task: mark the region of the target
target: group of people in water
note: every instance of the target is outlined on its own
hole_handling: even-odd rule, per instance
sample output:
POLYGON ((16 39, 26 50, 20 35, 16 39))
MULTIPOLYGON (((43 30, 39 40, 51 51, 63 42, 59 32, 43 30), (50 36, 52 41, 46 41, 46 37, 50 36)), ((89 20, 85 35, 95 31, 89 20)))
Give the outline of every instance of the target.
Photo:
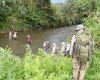
MULTIPOLYGON (((64 56, 69 55, 70 45, 70 43, 61 42, 61 49, 57 49, 59 48, 58 47, 56 43, 52 43, 52 53, 55 54, 59 53, 59 50, 60 50, 60 53, 64 55, 64 56)), ((29 49, 31 47, 32 43, 32 39, 30 34, 26 35, 26 45, 29 49)), ((17 31, 15 30, 13 30, 9 32, 9 40, 12 39, 16 40, 17 36, 17 31)), ((43 44, 43 48, 45 52, 49 52, 47 51, 49 50, 51 45, 50 41, 45 41, 43 44)))
MULTIPOLYGON (((9 34, 9 40, 13 38, 15 41, 17 37, 17 31, 10 31, 9 34)), ((29 44, 30 47, 32 43, 32 40, 30 35, 29 33, 26 37, 26 43, 29 44)))
MULTIPOLYGON (((61 49, 57 49, 59 48, 58 47, 56 43, 53 43, 52 46, 53 46, 52 49, 52 54, 56 54, 59 53, 59 50, 60 50, 60 53, 64 55, 64 56, 69 55, 70 45, 70 43, 68 43, 62 42, 61 45, 61 49)), ((47 52, 50 47, 50 42, 49 41, 45 41, 43 44, 43 48, 45 52, 46 51, 47 52)))

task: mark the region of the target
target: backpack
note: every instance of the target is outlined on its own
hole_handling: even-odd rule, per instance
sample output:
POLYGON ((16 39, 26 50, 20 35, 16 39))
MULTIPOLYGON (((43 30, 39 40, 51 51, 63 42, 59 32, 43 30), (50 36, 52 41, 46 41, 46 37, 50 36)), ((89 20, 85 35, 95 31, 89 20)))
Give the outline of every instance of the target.
POLYGON ((77 33, 76 36, 76 45, 75 43, 76 49, 76 53, 78 60, 80 64, 86 64, 89 59, 90 49, 89 40, 90 42, 91 36, 89 32, 89 31, 86 30, 80 33, 77 33))

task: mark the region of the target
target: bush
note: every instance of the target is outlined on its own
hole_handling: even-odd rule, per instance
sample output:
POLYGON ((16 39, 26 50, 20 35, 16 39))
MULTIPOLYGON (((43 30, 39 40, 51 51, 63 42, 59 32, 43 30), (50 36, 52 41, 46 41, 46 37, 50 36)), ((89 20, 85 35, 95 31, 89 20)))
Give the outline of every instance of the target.
POLYGON ((87 73, 86 78, 85 80, 100 80, 100 75, 99 77, 100 73, 100 62, 99 64, 100 58, 100 50, 99 49, 95 49, 94 53, 93 62, 92 66, 90 67, 87 73))
POLYGON ((22 71, 23 73, 22 68, 23 70, 22 66, 23 67, 21 64, 23 63, 21 63, 21 59, 19 57, 15 57, 15 56, 10 53, 12 53, 10 49, 6 49, 0 48, 0 80, 22 80, 23 76, 22 71))
POLYGON ((70 58, 58 56, 57 55, 45 54, 41 49, 38 53, 40 54, 36 55, 33 55, 31 50, 29 49, 27 49, 25 57, 22 59, 21 59, 18 57, 13 55, 10 49, 6 49, 0 48, 0 80, 8 80, 6 79, 11 80, 70 80, 72 76, 71 77, 72 72, 71 69, 72 71, 71 67, 72 69, 71 65, 72 66, 71 62, 72 60, 70 58))
POLYGON ((99 48, 100 48, 100 31, 99 33, 100 29, 100 15, 98 14, 96 14, 96 15, 92 17, 90 15, 85 21, 86 26, 90 29, 95 42, 95 46, 99 48))

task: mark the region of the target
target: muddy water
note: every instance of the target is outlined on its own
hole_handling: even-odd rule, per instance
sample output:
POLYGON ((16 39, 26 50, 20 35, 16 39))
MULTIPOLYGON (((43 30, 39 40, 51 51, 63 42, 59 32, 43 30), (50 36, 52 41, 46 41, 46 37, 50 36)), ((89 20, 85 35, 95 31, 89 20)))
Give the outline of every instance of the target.
POLYGON ((4 47, 3 48, 7 46, 11 48, 12 49, 14 54, 21 57, 25 54, 26 46, 26 36, 29 32, 31 35, 32 39, 32 43, 31 48, 35 54, 37 52, 38 48, 42 48, 43 42, 47 40, 49 40, 51 44, 51 47, 49 51, 51 51, 52 47, 52 43, 54 42, 58 44, 56 45, 58 45, 60 49, 60 45, 62 41, 66 41, 67 39, 67 38, 71 37, 74 33, 75 32, 74 29, 75 31, 75 26, 71 26, 73 27, 66 27, 53 29, 45 30, 41 30, 27 31, 18 32, 17 36, 19 37, 15 40, 11 39, 10 41, 7 37, 0 37, 0 47, 4 47))

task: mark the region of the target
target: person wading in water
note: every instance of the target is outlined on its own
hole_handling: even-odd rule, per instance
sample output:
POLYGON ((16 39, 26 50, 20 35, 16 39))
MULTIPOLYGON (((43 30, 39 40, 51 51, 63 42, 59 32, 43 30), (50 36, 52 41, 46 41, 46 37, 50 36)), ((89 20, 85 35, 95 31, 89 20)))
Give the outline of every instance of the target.
POLYGON ((31 44, 32 44, 32 40, 30 35, 29 33, 26 37, 26 43, 28 48, 30 48, 31 44))

